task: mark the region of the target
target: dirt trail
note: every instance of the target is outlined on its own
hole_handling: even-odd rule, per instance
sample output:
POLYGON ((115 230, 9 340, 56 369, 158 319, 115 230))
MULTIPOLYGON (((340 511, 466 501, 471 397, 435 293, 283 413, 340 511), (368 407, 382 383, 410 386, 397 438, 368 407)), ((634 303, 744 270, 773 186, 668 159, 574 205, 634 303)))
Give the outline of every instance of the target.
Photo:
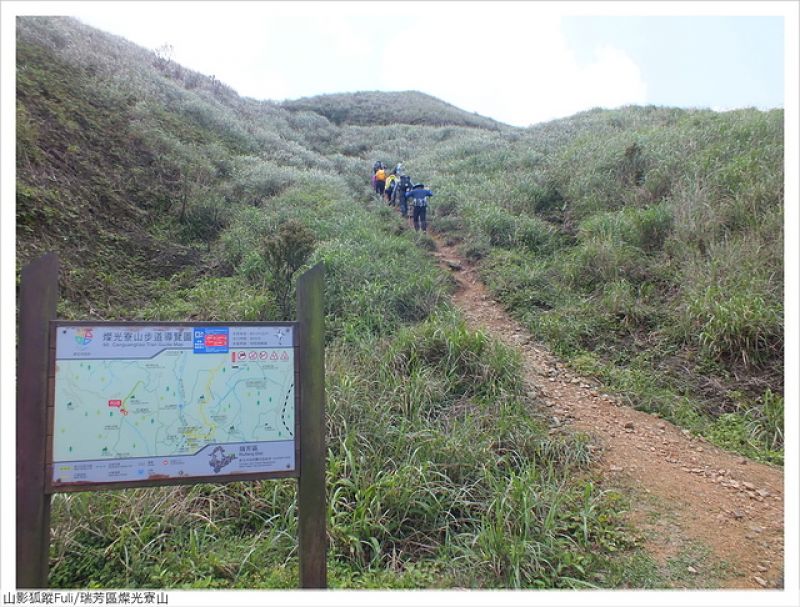
POLYGON ((676 586, 726 588, 782 588, 784 543, 783 504, 783 470, 760 464, 723 450, 658 417, 626 407, 594 387, 594 381, 576 375, 538 343, 492 299, 475 272, 455 250, 436 238, 439 263, 451 270, 460 287, 453 298, 472 328, 481 328, 522 353, 527 383, 540 395, 549 412, 552 433, 559 432, 561 427, 587 432, 600 455, 598 468, 606 487, 617 487, 631 497, 631 520, 643 533, 643 546, 676 586))

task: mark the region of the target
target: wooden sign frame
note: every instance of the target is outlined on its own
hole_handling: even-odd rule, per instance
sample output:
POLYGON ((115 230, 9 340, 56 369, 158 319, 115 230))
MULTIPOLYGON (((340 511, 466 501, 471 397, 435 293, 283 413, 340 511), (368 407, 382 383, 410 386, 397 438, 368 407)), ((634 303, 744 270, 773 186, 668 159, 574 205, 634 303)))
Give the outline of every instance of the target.
POLYGON ((324 265, 319 263, 299 277, 297 283, 297 321, 280 323, 172 322, 138 323, 82 321, 78 322, 56 321, 59 263, 57 254, 49 253, 22 268, 19 292, 19 341, 17 365, 16 472, 16 582, 18 588, 48 588, 51 496, 54 492, 71 491, 106 490, 134 487, 191 484, 202 482, 224 483, 238 481, 293 477, 298 478, 298 550, 301 588, 327 588, 327 535, 325 382, 324 265), (55 331, 58 326, 103 326, 119 326, 129 324, 133 326, 292 326, 295 367, 295 465, 294 471, 266 472, 223 476, 178 478, 112 483, 96 483, 90 489, 87 485, 54 486, 52 482, 52 438, 54 418, 55 362, 55 331))

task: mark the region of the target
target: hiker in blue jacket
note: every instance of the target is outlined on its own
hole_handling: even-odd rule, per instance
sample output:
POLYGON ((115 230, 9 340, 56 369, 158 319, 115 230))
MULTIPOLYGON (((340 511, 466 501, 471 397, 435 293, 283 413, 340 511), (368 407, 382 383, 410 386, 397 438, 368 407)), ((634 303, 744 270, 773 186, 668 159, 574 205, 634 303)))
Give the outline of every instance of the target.
POLYGON ((406 201, 413 206, 413 223, 416 232, 421 228, 423 232, 427 232, 427 228, 426 213, 428 204, 428 200, 434 193, 429 189, 425 188, 424 184, 416 184, 406 194, 406 201))

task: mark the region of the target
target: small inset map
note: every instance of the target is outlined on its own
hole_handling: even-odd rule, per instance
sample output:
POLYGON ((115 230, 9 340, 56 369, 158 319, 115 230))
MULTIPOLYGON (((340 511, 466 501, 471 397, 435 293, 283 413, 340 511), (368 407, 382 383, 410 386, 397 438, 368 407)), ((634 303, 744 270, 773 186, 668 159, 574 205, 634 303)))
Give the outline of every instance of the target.
POLYGON ((145 479, 294 470, 294 440, 295 414, 293 326, 161 326, 99 325, 91 327, 62 325, 57 328, 53 441, 53 483, 114 482, 145 479))

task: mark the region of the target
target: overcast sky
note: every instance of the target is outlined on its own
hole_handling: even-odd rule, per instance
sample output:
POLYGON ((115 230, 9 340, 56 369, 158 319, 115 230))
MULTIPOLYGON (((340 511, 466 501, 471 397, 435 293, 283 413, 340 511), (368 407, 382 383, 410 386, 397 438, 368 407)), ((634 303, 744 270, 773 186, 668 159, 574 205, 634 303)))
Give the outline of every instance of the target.
POLYGON ((223 81, 244 96, 277 100, 321 94, 365 90, 421 90, 466 110, 522 127, 595 107, 611 108, 632 103, 723 109, 745 107, 772 108, 784 106, 784 4, 756 3, 637 3, 441 2, 61 2, 20 4, 19 13, 70 15, 150 49, 171 44, 176 62, 223 81))

